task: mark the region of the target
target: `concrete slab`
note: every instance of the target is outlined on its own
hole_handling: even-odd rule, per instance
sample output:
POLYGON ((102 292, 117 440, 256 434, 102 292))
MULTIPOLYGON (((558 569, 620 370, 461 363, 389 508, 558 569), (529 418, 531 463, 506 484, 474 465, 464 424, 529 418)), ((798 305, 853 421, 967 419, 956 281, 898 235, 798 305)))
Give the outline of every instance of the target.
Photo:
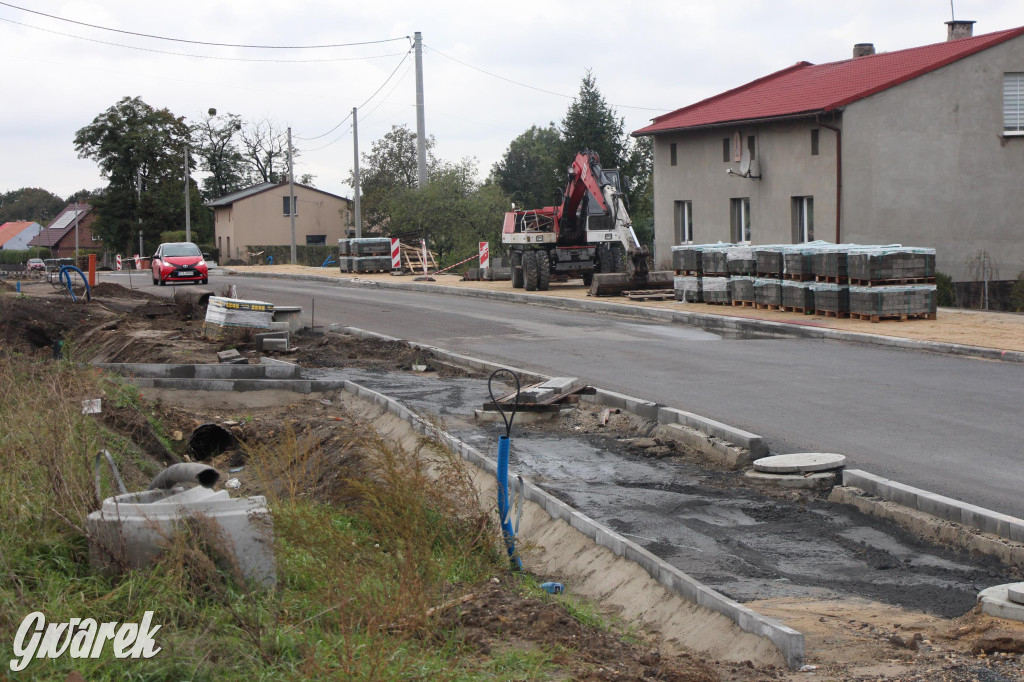
POLYGON ((803 489, 827 489, 836 483, 837 475, 833 472, 813 472, 804 474, 794 473, 779 474, 756 471, 747 471, 744 475, 747 480, 758 484, 776 487, 803 489))
POLYGON ((753 462, 753 466, 756 471, 767 473, 782 474, 804 473, 826 471, 843 467, 847 458, 843 455, 832 453, 791 453, 760 458, 753 462))
POLYGON ((263 339, 263 350, 268 351, 286 351, 290 350, 290 345, 289 338, 286 337, 282 338, 263 339))
POLYGON ((288 339, 290 333, 289 331, 281 330, 282 331, 277 331, 255 334, 253 338, 257 350, 261 351, 264 350, 264 342, 269 339, 288 339))
POLYGON ((1012 586, 1021 586, 1022 583, 995 585, 982 591, 978 594, 978 601, 981 605, 983 612, 990 616, 1024 622, 1024 604, 1019 604, 1010 600, 1008 589, 1012 586))
MULTIPOLYGON (((517 412, 514 419, 514 424, 525 424, 542 422, 554 420, 560 417, 562 412, 572 412, 572 409, 548 412, 517 412)), ((503 419, 497 411, 475 409, 474 416, 477 421, 484 423, 503 423, 503 419)))
POLYGON ((575 377, 553 377, 539 386, 538 388, 545 389, 552 389, 558 392, 565 392, 582 386, 584 382, 580 379, 575 377))
POLYGON ((1007 585, 1008 599, 1017 604, 1024 604, 1024 583, 1015 583, 1007 585))

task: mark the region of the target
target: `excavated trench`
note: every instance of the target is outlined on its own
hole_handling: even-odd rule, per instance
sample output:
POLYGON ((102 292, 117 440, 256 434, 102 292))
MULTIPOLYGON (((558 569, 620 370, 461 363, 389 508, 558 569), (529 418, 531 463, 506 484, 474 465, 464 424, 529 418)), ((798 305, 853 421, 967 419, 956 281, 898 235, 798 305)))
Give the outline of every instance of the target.
MULTIPOLYGON (((946 617, 959 616, 973 608, 978 591, 992 585, 1020 580, 1016 573, 994 560, 934 546, 902 530, 807 492, 770 493, 746 483, 740 473, 709 470, 676 446, 653 443, 648 436, 655 425, 631 415, 616 415, 607 427, 598 427, 593 406, 581 406, 559 421, 513 427, 511 468, 576 508, 636 542, 707 585, 740 602, 783 597, 822 599, 859 597, 946 617)), ((398 399, 421 414, 437 419, 448 431, 493 457, 503 425, 476 423, 471 414, 487 397, 486 380, 346 369, 306 372, 347 378, 398 399)))

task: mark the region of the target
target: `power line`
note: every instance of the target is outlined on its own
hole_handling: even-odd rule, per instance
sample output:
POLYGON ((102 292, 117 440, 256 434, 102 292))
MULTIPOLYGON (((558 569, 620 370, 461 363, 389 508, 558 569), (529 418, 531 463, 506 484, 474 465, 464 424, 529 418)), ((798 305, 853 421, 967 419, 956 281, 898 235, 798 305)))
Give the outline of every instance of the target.
POLYGON ((111 42, 62 32, 35 26, 0 17, 0 21, 52 34, 99 44, 152 53, 208 60, 243 62, 278 63, 315 63, 364 60, 384 58, 406 53, 393 53, 363 57, 332 58, 318 59, 275 59, 253 58, 224 57, 175 52, 111 42))
MULTIPOLYGON (((461 65, 497 79, 525 88, 566 99, 575 99, 575 96, 556 92, 533 86, 490 72, 450 56, 431 47, 424 45, 432 52, 437 54, 461 65)), ((666 108, 657 108, 636 106, 617 104, 612 103, 611 106, 619 108, 663 112, 670 110, 666 108)))
POLYGON ((107 27, 69 19, 22 7, 0 1, 0 5, 45 17, 78 25, 96 29, 158 40, 210 46, 255 49, 319 49, 357 46, 383 43, 404 40, 410 40, 409 36, 379 40, 334 44, 292 46, 270 45, 237 44, 212 42, 175 38, 124 30, 107 27))

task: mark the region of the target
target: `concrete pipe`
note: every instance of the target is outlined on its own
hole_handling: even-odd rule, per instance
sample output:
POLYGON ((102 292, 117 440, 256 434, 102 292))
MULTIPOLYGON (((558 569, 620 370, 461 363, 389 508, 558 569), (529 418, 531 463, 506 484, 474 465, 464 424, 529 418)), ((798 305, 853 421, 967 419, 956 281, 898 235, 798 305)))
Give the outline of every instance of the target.
POLYGON ((198 463, 178 463, 169 467, 156 476, 149 487, 149 490, 168 489, 179 483, 196 483, 207 488, 212 488, 220 478, 219 472, 212 467, 198 463))

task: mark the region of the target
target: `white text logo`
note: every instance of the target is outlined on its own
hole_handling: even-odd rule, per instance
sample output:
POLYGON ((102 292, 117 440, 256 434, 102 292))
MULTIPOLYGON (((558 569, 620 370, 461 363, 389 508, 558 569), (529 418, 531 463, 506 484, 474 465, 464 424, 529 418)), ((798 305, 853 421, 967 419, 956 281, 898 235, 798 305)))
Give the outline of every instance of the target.
POLYGON ((118 622, 98 623, 92 618, 83 619, 73 618, 68 622, 47 624, 43 612, 33 612, 24 619, 17 632, 14 642, 14 653, 18 658, 10 660, 10 669, 16 672, 25 669, 32 658, 57 658, 67 653, 73 658, 99 658, 107 640, 112 640, 115 658, 151 658, 163 648, 155 646, 153 637, 162 626, 151 627, 153 611, 146 611, 141 624, 125 623, 118 626, 118 622))

